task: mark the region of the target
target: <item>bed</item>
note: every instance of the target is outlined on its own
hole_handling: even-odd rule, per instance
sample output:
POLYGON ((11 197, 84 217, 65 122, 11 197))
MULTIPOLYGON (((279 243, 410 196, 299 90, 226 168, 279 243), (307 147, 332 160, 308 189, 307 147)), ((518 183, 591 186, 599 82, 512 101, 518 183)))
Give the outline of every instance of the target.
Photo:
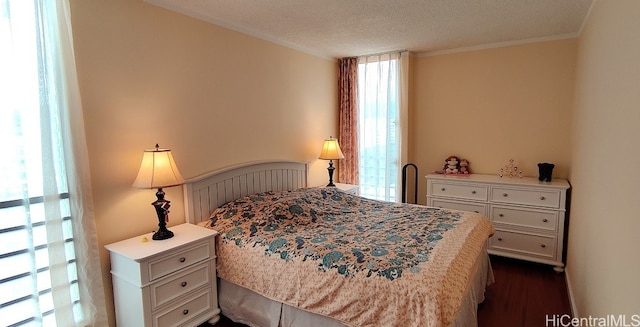
POLYGON ((480 214, 414 205, 375 201, 343 192, 334 187, 307 187, 308 166, 304 163, 280 161, 249 163, 224 169, 188 180, 184 187, 187 222, 218 230, 220 234, 216 241, 219 304, 223 314, 234 321, 255 326, 477 326, 477 305, 484 300, 484 288, 494 280, 486 248, 486 240, 493 234, 493 226, 480 214))

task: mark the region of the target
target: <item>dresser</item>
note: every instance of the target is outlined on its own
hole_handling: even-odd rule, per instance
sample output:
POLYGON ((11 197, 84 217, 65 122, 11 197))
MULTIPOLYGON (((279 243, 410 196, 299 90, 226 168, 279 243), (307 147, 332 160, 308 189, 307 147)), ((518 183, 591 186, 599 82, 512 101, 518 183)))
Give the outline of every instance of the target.
POLYGON ((563 254, 567 193, 570 186, 567 180, 554 179, 550 182, 542 182, 533 177, 513 178, 501 177, 494 175, 473 174, 466 176, 435 174, 427 174, 427 205, 437 207, 476 212, 480 213, 488 217, 496 230, 495 234, 489 239, 488 250, 491 254, 553 265, 555 270, 561 273, 564 269, 563 254))
POLYGON ((158 241, 152 240, 152 233, 147 234, 104 246, 110 253, 111 267, 116 315, 116 323, 118 327, 165 326, 196 326, 206 321, 213 323, 218 321, 220 312, 217 301, 217 288, 215 270, 215 236, 218 232, 190 224, 183 224, 169 228, 175 235, 170 239, 158 241))

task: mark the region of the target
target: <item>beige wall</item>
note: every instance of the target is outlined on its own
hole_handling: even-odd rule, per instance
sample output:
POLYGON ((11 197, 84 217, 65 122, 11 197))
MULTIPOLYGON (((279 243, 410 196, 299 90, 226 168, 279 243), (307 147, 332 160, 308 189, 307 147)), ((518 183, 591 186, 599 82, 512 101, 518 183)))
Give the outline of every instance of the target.
MULTIPOLYGON (((414 58, 412 62, 412 81, 410 113, 410 160, 418 165, 421 175, 440 169, 449 155, 456 155, 469 160, 472 173, 496 174, 513 158, 526 176, 538 176, 537 162, 555 162, 554 177, 567 178, 570 165, 570 128, 574 86, 576 39, 567 39, 466 52, 414 58)), ((422 179, 418 202, 425 203, 426 184, 422 179)))
POLYGON ((568 245, 567 275, 573 295, 573 304, 578 315, 600 317, 610 314, 626 314, 628 324, 632 314, 640 315, 640 283, 638 276, 640 269, 640 236, 640 215, 638 211, 638 191, 640 180, 640 67, 640 1, 632 0, 602 1, 597 1, 579 39, 576 86, 576 104, 573 119, 573 138, 571 180, 573 187, 568 245))
MULTIPOLYGON (((150 5, 138 0, 118 0, 100 1, 72 0, 71 5, 76 57, 90 156, 97 226, 100 246, 151 231, 158 225, 152 205, 155 191, 131 189, 131 185, 137 173, 143 149, 153 147, 156 142, 171 149, 182 174, 188 178, 215 169, 247 161, 278 159, 306 161, 311 163, 310 185, 327 183, 326 162, 317 159, 323 139, 337 133, 337 63, 333 61, 305 54, 150 5)), ((184 222, 181 188, 167 188, 167 198, 173 202, 170 226, 184 222)), ((103 249, 101 258, 110 318, 114 318, 107 253, 103 249)))
MULTIPOLYGON (((579 41, 563 40, 427 57, 411 57, 409 159, 420 167, 420 176, 441 167, 446 156, 453 154, 470 159, 473 172, 494 174, 513 157, 528 176, 537 176, 536 162, 556 162, 555 177, 570 178, 573 186, 567 269, 575 307, 580 316, 638 312, 640 285, 635 277, 640 269, 636 232, 640 229, 640 220, 631 203, 639 176, 638 170, 619 171, 613 158, 623 158, 622 167, 633 167, 638 158, 640 83, 639 1, 598 1, 579 41)), ((247 161, 273 159, 311 161, 311 185, 326 183, 326 162, 316 160, 323 137, 337 134, 337 65, 333 61, 307 55, 137 1, 125 0, 95 1, 71 0, 77 64, 87 129, 100 246, 152 230, 156 223, 152 207, 153 191, 131 189, 143 150, 156 144, 171 148, 184 176, 191 177, 213 169, 247 161)), ((183 205, 180 187, 165 190, 173 205, 171 226, 182 222, 183 205)), ((101 259, 110 313, 113 317, 108 257, 103 250, 101 259)), ((425 184, 422 179, 419 201, 424 204, 425 184)))

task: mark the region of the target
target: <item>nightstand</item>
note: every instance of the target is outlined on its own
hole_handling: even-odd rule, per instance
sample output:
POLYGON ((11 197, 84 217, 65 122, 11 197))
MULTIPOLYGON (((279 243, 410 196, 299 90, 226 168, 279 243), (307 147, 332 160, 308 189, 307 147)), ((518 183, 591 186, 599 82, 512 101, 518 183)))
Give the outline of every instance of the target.
POLYGON ((218 321, 220 312, 218 306, 215 261, 215 241, 216 231, 190 224, 183 224, 169 228, 176 235, 168 240, 154 241, 150 233, 104 246, 110 253, 111 267, 116 315, 116 323, 119 327, 134 326, 195 326, 207 321, 213 324, 218 321))
POLYGON ((339 183, 335 183, 336 187, 345 192, 348 193, 355 195, 359 195, 359 187, 358 185, 339 183))

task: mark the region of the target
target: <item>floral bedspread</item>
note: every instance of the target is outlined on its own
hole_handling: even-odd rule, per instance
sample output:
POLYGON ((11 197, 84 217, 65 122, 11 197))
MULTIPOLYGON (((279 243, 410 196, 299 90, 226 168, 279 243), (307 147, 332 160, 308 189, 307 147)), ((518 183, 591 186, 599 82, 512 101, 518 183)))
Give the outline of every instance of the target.
POLYGON ((331 317, 351 326, 446 326, 452 322, 470 283, 485 242, 494 230, 486 218, 478 214, 407 204, 399 204, 377 201, 345 193, 335 188, 310 188, 295 191, 269 192, 252 195, 231 202, 216 210, 204 225, 221 232, 217 242, 217 269, 219 277, 275 300, 312 312, 331 317))

